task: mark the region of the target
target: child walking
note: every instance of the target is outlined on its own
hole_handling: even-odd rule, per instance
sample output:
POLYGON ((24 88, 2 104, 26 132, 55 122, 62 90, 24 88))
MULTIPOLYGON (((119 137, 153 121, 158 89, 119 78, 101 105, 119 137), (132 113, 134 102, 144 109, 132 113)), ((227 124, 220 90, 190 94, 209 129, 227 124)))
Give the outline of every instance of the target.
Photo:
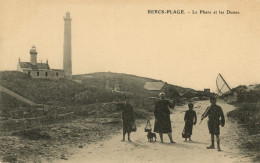
POLYGON ((185 138, 185 142, 187 142, 187 138, 189 138, 189 141, 192 141, 191 138, 193 126, 194 125, 197 123, 197 118, 196 113, 193 109, 194 105, 191 103, 188 104, 189 110, 185 112, 184 121, 185 121, 185 125, 182 135, 183 138, 185 138))
POLYGON ((225 119, 223 111, 221 107, 216 104, 217 101, 215 96, 211 96, 213 97, 210 97, 210 102, 211 104, 206 110, 202 116, 201 120, 202 120, 207 117, 209 118, 208 122, 208 126, 209 132, 211 135, 211 142, 212 144, 206 149, 213 149, 215 148, 214 143, 214 135, 216 135, 217 143, 218 152, 219 151, 221 151, 220 144, 220 136, 219 138, 220 133, 220 129, 219 125, 221 125, 223 128, 225 124, 225 119))

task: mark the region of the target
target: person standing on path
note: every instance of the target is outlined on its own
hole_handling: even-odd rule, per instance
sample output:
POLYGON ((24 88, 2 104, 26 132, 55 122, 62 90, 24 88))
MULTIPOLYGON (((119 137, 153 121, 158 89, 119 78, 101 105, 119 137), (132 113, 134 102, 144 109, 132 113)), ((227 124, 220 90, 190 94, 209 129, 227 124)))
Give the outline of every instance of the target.
POLYGON ((207 147, 207 149, 213 149, 215 148, 214 143, 214 135, 216 135, 217 143, 218 152, 219 151, 221 151, 220 144, 220 140, 219 136, 220 134, 220 130, 219 126, 220 124, 223 128, 225 124, 225 119, 223 111, 221 107, 217 105, 216 104, 217 101, 215 96, 211 96, 213 97, 210 97, 210 102, 211 104, 206 110, 202 116, 201 120, 202 120, 208 116, 209 120, 208 121, 208 126, 209 132, 211 135, 211 146, 207 147))
POLYGON ((130 134, 132 131, 133 124, 135 123, 134 117, 133 108, 128 102, 123 102, 125 103, 119 103, 118 102, 117 107, 119 107, 121 111, 122 109, 122 113, 123 127, 123 137, 122 141, 125 141, 125 136, 127 132, 128 137, 128 141, 130 141, 131 143, 130 134))
POLYGON ((185 112, 184 120, 185 122, 184 133, 183 131, 182 137, 185 138, 185 142, 187 142, 187 138, 189 138, 189 141, 192 141, 191 138, 193 127, 193 125, 196 125, 197 121, 197 117, 196 113, 193 109, 194 105, 191 103, 188 104, 189 110, 185 112))
POLYGON ((172 138, 172 131, 170 117, 170 112, 169 108, 174 108, 174 104, 172 104, 167 100, 165 98, 165 92, 164 94, 163 92, 159 94, 160 100, 156 103, 154 112, 155 120, 154 128, 154 132, 159 133, 160 138, 162 143, 163 143, 163 133, 167 133, 170 140, 170 143, 175 143, 172 138))

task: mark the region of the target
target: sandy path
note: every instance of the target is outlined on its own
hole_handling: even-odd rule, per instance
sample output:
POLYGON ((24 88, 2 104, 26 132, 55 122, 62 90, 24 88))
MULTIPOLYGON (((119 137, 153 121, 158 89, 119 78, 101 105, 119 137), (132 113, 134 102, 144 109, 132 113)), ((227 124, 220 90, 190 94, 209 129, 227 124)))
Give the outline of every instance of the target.
MULTIPOLYGON (((181 135, 184 125, 183 119, 184 115, 183 111, 187 110, 187 106, 180 106, 175 108, 171 117, 173 132, 173 138, 176 144, 170 144, 168 137, 165 133, 164 138, 165 143, 155 142, 151 143, 147 142, 146 133, 144 131, 145 124, 139 127, 136 133, 132 133, 131 136, 132 142, 121 142, 122 135, 118 134, 114 136, 109 140, 90 145, 76 151, 74 155, 70 156, 68 160, 59 160, 59 162, 135 162, 194 162, 192 163, 201 162, 219 162, 223 163, 238 162, 250 162, 250 158, 243 156, 230 142, 225 142, 230 140, 226 137, 230 137, 230 134, 235 133, 229 131, 234 131, 236 126, 227 119, 226 127, 221 128, 221 145, 222 151, 218 153, 217 149, 209 150, 205 148, 210 144, 210 136, 208 132, 206 119, 200 124, 194 126, 192 138, 193 142, 183 142, 181 135)), ((195 103, 195 110, 198 116, 198 122, 199 124, 201 115, 209 104, 209 101, 200 101, 195 103)), ((225 114, 233 109, 233 106, 220 102, 217 103, 224 109, 225 114)), ((159 136, 157 133, 157 137, 159 141, 159 136)), ((152 125, 155 123, 151 120, 152 125)))

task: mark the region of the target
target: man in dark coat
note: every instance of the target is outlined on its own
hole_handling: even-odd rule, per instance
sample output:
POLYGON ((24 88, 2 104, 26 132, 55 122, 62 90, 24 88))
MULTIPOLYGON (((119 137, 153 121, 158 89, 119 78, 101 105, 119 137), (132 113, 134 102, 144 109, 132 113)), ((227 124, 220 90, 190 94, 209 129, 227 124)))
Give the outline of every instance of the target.
POLYGON ((131 134, 133 127, 132 129, 134 122, 135 124, 134 117, 133 108, 129 103, 125 102, 123 103, 119 103, 118 102, 117 107, 119 107, 121 111, 122 109, 122 113, 123 127, 123 137, 122 141, 125 141, 125 136, 127 132, 128 135, 128 141, 131 141, 130 136, 130 132, 131 134))
POLYGON ((171 143, 175 143, 172 139, 172 131, 170 117, 170 112, 169 107, 172 108, 174 108, 174 104, 172 104, 167 100, 165 100, 165 95, 164 93, 160 93, 159 95, 160 97, 160 101, 157 102, 155 106, 154 114, 155 118, 154 131, 155 132, 159 133, 161 141, 162 143, 163 141, 163 133, 167 133, 169 137, 171 143))
POLYGON ((208 121, 208 126, 209 132, 211 135, 211 142, 212 142, 211 146, 207 147, 209 149, 213 149, 215 148, 214 143, 214 135, 216 135, 217 143, 218 152, 219 151, 221 151, 220 144, 220 140, 219 136, 220 134, 220 130, 219 126, 220 124, 223 128, 225 124, 225 119, 223 111, 221 107, 217 105, 216 104, 216 97, 212 96, 214 97, 210 97, 210 101, 211 105, 207 108, 205 112, 202 116, 202 119, 206 118, 208 115, 209 120, 208 121))

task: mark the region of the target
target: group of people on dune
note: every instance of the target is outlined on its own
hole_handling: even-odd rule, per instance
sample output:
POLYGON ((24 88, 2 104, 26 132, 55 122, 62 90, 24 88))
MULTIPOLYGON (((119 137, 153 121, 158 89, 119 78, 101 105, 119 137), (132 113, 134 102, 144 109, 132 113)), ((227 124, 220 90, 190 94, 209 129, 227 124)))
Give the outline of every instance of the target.
MULTIPOLYGON (((159 133, 160 140, 163 144, 163 134, 167 133, 170 140, 170 143, 174 143, 172 136, 172 130, 170 116, 170 108, 174 110, 175 103, 166 99, 165 98, 165 93, 159 93, 160 100, 155 104, 154 115, 155 119, 154 128, 154 133, 159 133)), ((215 96, 211 96, 210 101, 211 105, 206 109, 201 118, 201 122, 204 118, 208 117, 208 126, 209 132, 211 136, 211 145, 206 148, 209 149, 215 149, 214 141, 215 135, 217 140, 217 147, 218 151, 221 151, 220 144, 220 137, 219 139, 220 131, 220 125, 223 127, 225 124, 225 119, 222 108, 216 104, 217 101, 215 96)), ((130 136, 131 132, 136 130, 133 108, 128 102, 119 104, 122 110, 123 128, 123 141, 125 141, 125 136, 127 132, 128 137, 128 141, 131 141, 130 136)), ((189 109, 185 113, 184 119, 185 123, 185 126, 182 133, 182 137, 185 138, 185 143, 189 138, 189 141, 192 141, 191 138, 193 127, 197 122, 197 117, 196 113, 193 109, 195 104, 189 102, 188 107, 189 109)))

